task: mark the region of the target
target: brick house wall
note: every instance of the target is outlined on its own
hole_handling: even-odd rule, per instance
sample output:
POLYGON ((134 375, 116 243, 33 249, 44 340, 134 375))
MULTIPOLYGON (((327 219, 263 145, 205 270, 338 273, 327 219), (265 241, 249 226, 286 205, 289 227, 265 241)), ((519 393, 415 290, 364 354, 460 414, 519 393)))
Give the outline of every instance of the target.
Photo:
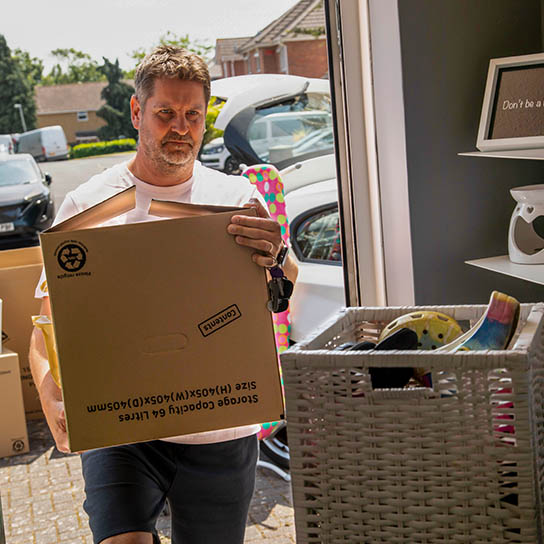
MULTIPOLYGON (((326 39, 312 39, 286 42, 288 59, 288 74, 307 77, 320 78, 327 74, 328 68, 326 39)), ((237 72, 236 75, 241 75, 248 72, 246 62, 250 65, 250 73, 280 73, 280 54, 275 47, 254 49, 248 52, 248 57, 247 61, 241 61, 244 71, 237 72), (255 56, 257 50, 260 60, 261 70, 257 72, 257 64, 255 56)))
POLYGON ((254 49, 249 52, 249 57, 248 57, 250 68, 250 73, 254 74, 257 73, 263 73, 263 64, 261 56, 261 51, 258 49, 254 49), (258 69, 258 65, 257 61, 256 52, 258 55, 259 60, 260 58, 260 69, 258 69))
POLYGON ((97 116, 95 111, 88 111, 88 121, 78 121, 77 116, 77 112, 58 113, 48 114, 37 114, 37 128, 42 128, 47 126, 58 125, 62 126, 66 136, 67 142, 71 145, 77 144, 76 132, 85 131, 96 131, 101 127, 106 125, 105 121, 101 118, 97 116))
POLYGON ((243 60, 239 60, 234 62, 234 75, 243 75, 247 74, 247 66, 245 61, 243 60))
POLYGON ((288 50, 288 58, 289 74, 317 78, 321 78, 327 73, 328 67, 326 39, 314 39, 312 40, 291 41, 286 43, 288 50))
POLYGON ((228 77, 247 74, 247 68, 245 60, 238 60, 236 61, 224 61, 222 65, 222 77, 228 77))
POLYGON ((276 52, 276 47, 261 49, 261 54, 263 70, 264 73, 279 73, 279 56, 276 52))

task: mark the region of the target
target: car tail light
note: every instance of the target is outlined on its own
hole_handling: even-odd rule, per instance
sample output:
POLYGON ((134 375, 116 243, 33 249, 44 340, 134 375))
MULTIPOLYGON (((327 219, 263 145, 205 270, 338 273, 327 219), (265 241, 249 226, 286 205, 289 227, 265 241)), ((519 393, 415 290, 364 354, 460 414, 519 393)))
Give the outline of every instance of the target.
POLYGON ((41 146, 43 147, 41 147, 43 156, 46 157, 46 152, 45 147, 41 146))

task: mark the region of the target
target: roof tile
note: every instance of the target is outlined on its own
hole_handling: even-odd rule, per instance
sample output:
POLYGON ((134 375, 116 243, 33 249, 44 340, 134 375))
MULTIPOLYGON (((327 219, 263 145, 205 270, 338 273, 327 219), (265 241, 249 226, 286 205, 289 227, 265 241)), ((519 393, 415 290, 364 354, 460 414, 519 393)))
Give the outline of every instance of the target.
POLYGON ((237 52, 237 48, 252 38, 248 37, 239 37, 237 38, 217 39, 216 43, 215 60, 218 64, 225 60, 242 60, 243 56, 237 52))
POLYGON ((275 45, 283 40, 295 37, 301 35, 294 30, 311 30, 320 29, 325 27, 325 17, 323 4, 323 0, 301 0, 278 18, 272 22, 245 43, 238 48, 239 53, 244 53, 256 47, 268 45, 275 45))

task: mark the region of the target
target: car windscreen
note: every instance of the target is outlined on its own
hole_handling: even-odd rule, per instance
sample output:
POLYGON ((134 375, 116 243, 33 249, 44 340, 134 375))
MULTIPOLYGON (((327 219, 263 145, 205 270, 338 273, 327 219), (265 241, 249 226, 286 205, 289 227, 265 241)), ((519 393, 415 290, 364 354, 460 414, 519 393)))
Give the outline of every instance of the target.
POLYGON ((255 115, 248 125, 247 138, 249 144, 260 160, 274 164, 290 158, 321 150, 328 152, 333 152, 334 145, 330 96, 321 94, 306 94, 272 106, 260 108, 255 111, 255 115))
POLYGON ((0 187, 7 186, 20 185, 39 181, 40 176, 36 166, 28 159, 21 159, 19 160, 0 161, 0 187))

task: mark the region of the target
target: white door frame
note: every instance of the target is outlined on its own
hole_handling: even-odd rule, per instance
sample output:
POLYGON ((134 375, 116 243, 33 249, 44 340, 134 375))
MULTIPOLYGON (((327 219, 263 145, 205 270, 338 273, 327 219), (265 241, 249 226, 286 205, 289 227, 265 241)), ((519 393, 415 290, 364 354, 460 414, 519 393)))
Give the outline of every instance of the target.
POLYGON ((339 204, 342 222, 347 306, 409 305, 414 303, 414 293, 406 154, 401 52, 397 0, 326 0, 329 38, 329 65, 337 128, 337 168, 339 183, 339 204))

